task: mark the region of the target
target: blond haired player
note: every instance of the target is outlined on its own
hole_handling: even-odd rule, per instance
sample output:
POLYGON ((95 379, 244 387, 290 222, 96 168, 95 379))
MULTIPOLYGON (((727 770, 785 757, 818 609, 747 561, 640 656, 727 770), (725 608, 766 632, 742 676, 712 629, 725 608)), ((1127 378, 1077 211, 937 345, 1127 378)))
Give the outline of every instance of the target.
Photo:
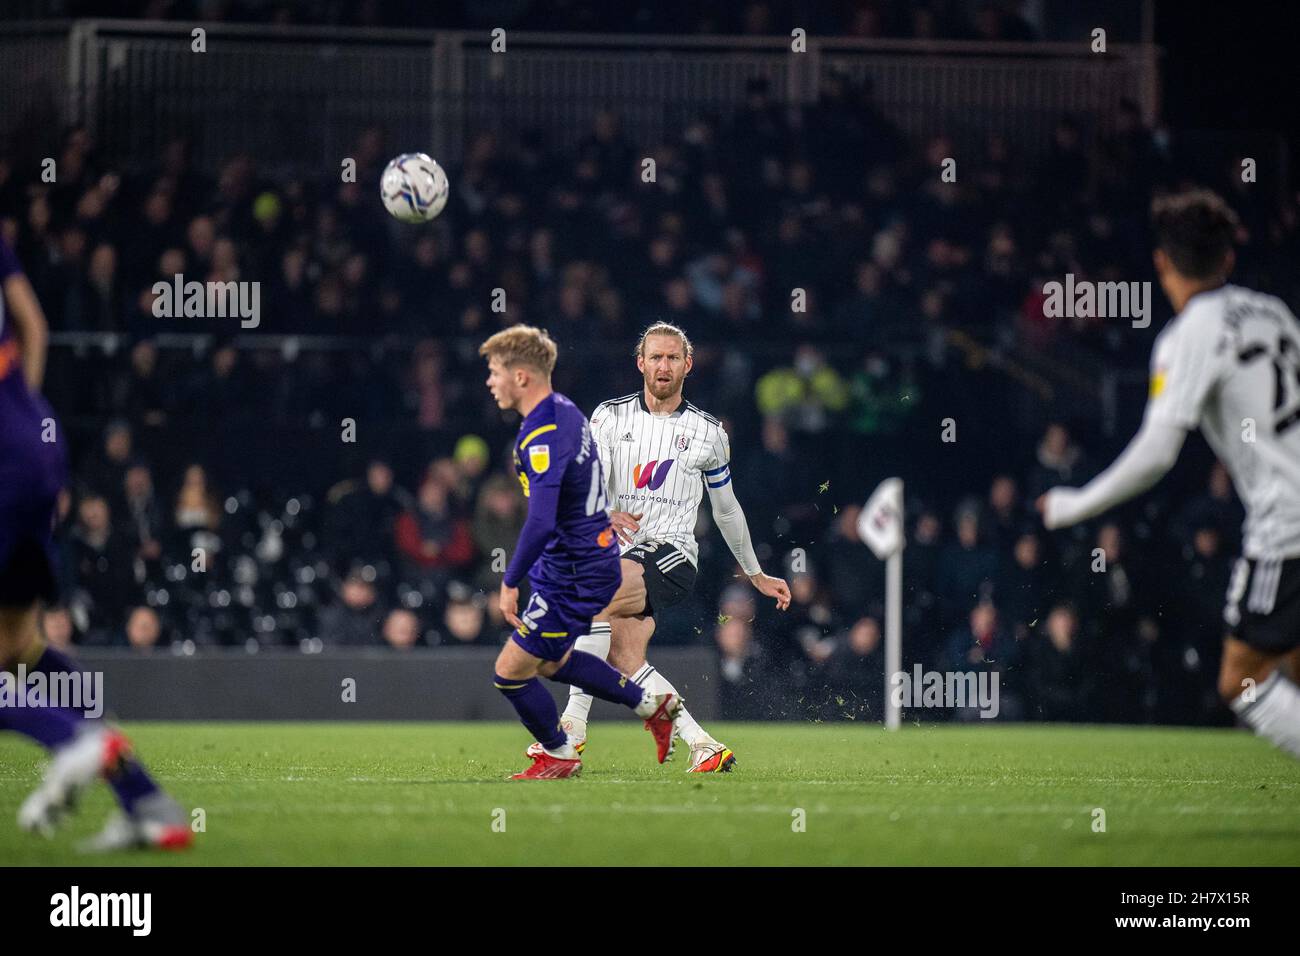
MULTIPOLYGON (((616 668, 657 693, 677 693, 670 682, 646 661, 646 648, 655 629, 655 614, 688 597, 696 577, 698 547, 694 532, 699 506, 707 488, 714 519, 734 556, 756 589, 773 599, 782 611, 790 605, 790 590, 785 580, 762 573, 731 478, 729 439, 720 422, 683 398, 682 386, 693 365, 693 348, 683 329, 660 322, 647 328, 634 351, 644 385, 639 392, 602 403, 592 414, 591 427, 607 477, 611 522, 619 537, 623 582, 607 608, 596 616, 590 634, 579 639, 576 647, 607 659, 616 668)), ((690 746, 690 772, 727 772, 735 765, 734 753, 706 732, 683 707, 676 719, 675 732, 690 746)), ((561 723, 576 742, 585 746, 591 697, 574 686, 561 723)))

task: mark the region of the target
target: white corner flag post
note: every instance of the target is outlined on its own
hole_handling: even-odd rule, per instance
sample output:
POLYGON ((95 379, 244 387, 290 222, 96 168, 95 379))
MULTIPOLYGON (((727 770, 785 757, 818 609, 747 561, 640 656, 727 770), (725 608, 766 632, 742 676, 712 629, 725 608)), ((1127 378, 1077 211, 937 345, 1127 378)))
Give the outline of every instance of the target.
POLYGON ((885 684, 885 727, 890 730, 899 729, 901 722, 901 707, 894 702, 891 684, 892 675, 901 671, 902 552, 905 542, 903 514, 903 481, 896 477, 884 480, 868 500, 859 517, 857 528, 859 535, 879 559, 886 561, 886 607, 884 636, 885 648, 884 680, 885 684))

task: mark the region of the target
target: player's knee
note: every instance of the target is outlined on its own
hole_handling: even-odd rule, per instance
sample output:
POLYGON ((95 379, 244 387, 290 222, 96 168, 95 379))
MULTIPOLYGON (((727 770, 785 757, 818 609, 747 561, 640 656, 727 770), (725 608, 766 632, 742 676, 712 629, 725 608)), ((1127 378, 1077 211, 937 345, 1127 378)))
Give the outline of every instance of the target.
POLYGON ((517 655, 511 653, 509 644, 498 656, 494 665, 494 673, 497 678, 508 681, 517 682, 528 679, 534 676, 534 672, 521 661, 517 655))
POLYGON ((608 659, 609 663, 623 674, 632 675, 645 664, 645 654, 644 649, 624 644, 612 644, 608 659))
POLYGON ((1241 693, 1244 688, 1237 678, 1225 669, 1220 672, 1217 689, 1219 697, 1224 704, 1231 704, 1241 693))
POLYGON ((1218 684, 1218 692, 1221 699, 1225 704, 1230 704, 1243 694, 1267 678, 1273 669, 1272 665, 1264 667, 1249 667, 1225 657, 1220 669, 1218 684))
POLYGON ((555 676, 568 660, 569 655, 566 654, 564 659, 560 661, 548 661, 541 664, 538 668, 538 675, 550 679, 555 679, 555 676))
POLYGON ((638 583, 637 587, 621 590, 612 601, 608 612, 611 617, 630 617, 640 613, 644 610, 645 602, 645 591, 643 586, 638 583))

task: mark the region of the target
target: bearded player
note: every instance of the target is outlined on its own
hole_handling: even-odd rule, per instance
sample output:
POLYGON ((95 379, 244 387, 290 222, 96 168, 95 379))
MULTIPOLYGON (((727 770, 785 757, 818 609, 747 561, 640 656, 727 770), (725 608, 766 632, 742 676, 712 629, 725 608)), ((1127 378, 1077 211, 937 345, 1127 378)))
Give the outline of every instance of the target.
POLYGON ((568 398, 551 390, 551 375, 558 355, 555 343, 540 329, 519 324, 488 337, 478 351, 489 360, 487 385, 499 407, 522 415, 513 461, 528 503, 528 515, 500 588, 500 608, 514 630, 496 660, 495 685, 509 701, 537 743, 527 750, 534 763, 513 780, 559 779, 578 775, 583 764, 560 725, 555 703, 538 676, 581 686, 586 692, 626 706, 643 718, 656 743, 660 763, 668 756, 673 733, 673 719, 682 704, 676 692, 659 692, 626 678, 601 658, 573 648, 578 637, 589 632, 593 618, 617 592, 621 582, 617 543, 605 508, 605 483, 601 464, 587 419, 568 398), (518 614, 518 585, 526 575, 533 591, 526 609, 518 614))
POLYGON ((43 377, 48 333, 42 309, 12 250, 0 238, 0 670, 7 671, 17 694, 11 706, 0 705, 0 728, 28 737, 51 753, 40 787, 21 804, 17 820, 23 829, 49 836, 68 815, 80 794, 101 778, 111 787, 121 809, 85 849, 182 848, 193 842, 185 811, 160 789, 134 756, 126 738, 116 729, 75 709, 55 706, 47 699, 28 696, 28 681, 12 679, 21 675, 41 675, 50 687, 81 669, 63 652, 46 644, 38 624, 40 607, 55 596, 52 531, 57 496, 65 481, 66 457, 57 422, 39 391, 43 377))
MULTIPOLYGON (((792 599, 786 581, 763 573, 753 548, 745 517, 731 482, 729 439, 720 422, 683 399, 683 383, 693 366, 693 348, 683 329, 661 322, 645 330, 634 352, 645 386, 640 392, 602 403, 592 414, 592 428, 608 478, 611 523, 619 536, 623 584, 576 647, 600 657, 654 691, 677 694, 672 684, 645 660, 647 648, 656 626, 655 615, 687 598, 697 577, 698 547, 694 531, 701 499, 707 487, 715 522, 737 561, 755 588, 785 610, 792 599)), ((683 706, 675 720, 675 731, 690 747, 689 772, 729 772, 737 762, 732 751, 708 734, 683 706)), ((585 748, 591 696, 574 686, 561 722, 577 747, 585 748)))
POLYGON ((1203 190, 1156 199, 1151 215, 1157 244, 1153 259, 1159 282, 1177 313, 1156 339, 1151 362, 1150 396, 1138 434, 1112 466, 1083 488, 1053 488, 1037 502, 1049 529, 1062 528, 1090 518, 1150 488, 1174 465, 1188 431, 1198 427, 1228 470, 1246 511, 1242 551, 1229 584, 1224 617, 1227 628, 1219 680, 1220 697, 1253 731, 1300 758, 1300 689, 1283 671, 1300 649, 1300 324, 1280 299, 1227 283, 1235 261, 1233 243, 1239 220, 1218 196, 1203 190))

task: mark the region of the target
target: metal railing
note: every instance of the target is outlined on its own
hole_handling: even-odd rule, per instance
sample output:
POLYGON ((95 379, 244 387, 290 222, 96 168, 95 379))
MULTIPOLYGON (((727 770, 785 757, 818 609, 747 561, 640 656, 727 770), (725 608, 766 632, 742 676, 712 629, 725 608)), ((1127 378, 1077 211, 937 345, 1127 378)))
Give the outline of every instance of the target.
POLYGON ((1061 113, 1078 112, 1105 125, 1125 98, 1136 101, 1150 121, 1156 110, 1156 48, 1147 44, 1113 44, 1105 55, 1090 54, 1085 37, 1074 43, 988 43, 807 38, 807 53, 792 53, 789 38, 508 33, 506 53, 493 52, 488 32, 305 28, 205 23, 207 52, 192 52, 191 23, 85 20, 66 24, 54 35, 49 25, 0 24, 0 65, 27 79, 0 92, 0 120, 13 117, 34 100, 31 90, 61 81, 62 120, 87 123, 110 162, 151 163, 166 140, 182 134, 192 137, 200 163, 210 169, 234 152, 248 151, 265 167, 336 169, 362 128, 373 121, 387 127, 394 148, 427 150, 450 164, 460 159, 470 133, 481 128, 508 134, 535 127, 555 146, 567 146, 588 133, 596 110, 607 105, 621 114, 628 138, 645 149, 661 142, 689 119, 709 112, 725 119, 744 103, 749 79, 766 78, 773 103, 786 106, 797 123, 798 108, 816 102, 823 80, 833 72, 871 82, 879 110, 914 140, 944 133, 962 147, 979 146, 990 132, 1001 133, 1027 156, 1044 148, 1061 113))
POLYGON ((24 139, 33 134, 41 138, 50 132, 51 120, 56 120, 54 132, 72 112, 66 98, 70 87, 67 58, 72 45, 67 24, 31 23, 9 23, 0 28, 0 119, 0 134, 24 139))

